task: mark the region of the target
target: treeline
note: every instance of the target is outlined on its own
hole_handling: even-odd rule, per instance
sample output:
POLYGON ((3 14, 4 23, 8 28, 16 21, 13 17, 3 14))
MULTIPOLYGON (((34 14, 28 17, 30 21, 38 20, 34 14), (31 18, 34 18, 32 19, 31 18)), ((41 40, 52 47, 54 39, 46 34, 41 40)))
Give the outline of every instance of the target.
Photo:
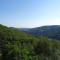
POLYGON ((31 35, 24 32, 20 32, 14 29, 12 29, 2 25, 0 25, 0 60, 60 60, 60 41, 56 40, 49 39, 46 37, 36 37, 31 35))

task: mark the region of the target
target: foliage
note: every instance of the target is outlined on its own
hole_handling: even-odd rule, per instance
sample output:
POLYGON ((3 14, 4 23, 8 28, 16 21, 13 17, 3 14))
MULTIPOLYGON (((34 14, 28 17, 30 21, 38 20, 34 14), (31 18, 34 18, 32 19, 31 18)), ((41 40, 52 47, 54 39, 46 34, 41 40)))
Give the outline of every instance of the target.
POLYGON ((46 37, 36 37, 31 35, 24 32, 20 32, 14 29, 12 29, 2 25, 0 25, 0 60, 60 60, 60 41, 56 40, 49 39, 46 37))

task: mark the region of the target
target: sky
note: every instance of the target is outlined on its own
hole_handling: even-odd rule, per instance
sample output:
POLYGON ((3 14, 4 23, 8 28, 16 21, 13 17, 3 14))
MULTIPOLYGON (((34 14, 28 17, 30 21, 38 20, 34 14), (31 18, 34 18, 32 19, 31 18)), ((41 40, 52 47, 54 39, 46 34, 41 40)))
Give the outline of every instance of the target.
POLYGON ((2 24, 6 26, 12 27, 25 28, 30 28, 42 26, 47 25, 60 25, 60 0, 0 0, 0 24, 2 24))

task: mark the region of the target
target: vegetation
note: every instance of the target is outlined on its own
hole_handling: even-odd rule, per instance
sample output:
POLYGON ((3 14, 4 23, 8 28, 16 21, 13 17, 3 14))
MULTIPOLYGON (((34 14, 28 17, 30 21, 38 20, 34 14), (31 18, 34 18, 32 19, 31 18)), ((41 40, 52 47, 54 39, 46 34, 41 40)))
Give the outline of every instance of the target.
MULTIPOLYGON (((46 36, 50 38, 60 40, 60 25, 52 25, 50 26, 46 26, 38 27, 27 30, 25 31, 27 32, 37 36, 46 36)), ((23 30, 22 29, 22 31, 23 31, 23 30)))
POLYGON ((31 35, 24 32, 17 31, 17 30, 6 27, 7 26, 0 25, 0 60, 60 60, 60 41, 56 40, 49 39, 46 37, 36 37, 31 35))

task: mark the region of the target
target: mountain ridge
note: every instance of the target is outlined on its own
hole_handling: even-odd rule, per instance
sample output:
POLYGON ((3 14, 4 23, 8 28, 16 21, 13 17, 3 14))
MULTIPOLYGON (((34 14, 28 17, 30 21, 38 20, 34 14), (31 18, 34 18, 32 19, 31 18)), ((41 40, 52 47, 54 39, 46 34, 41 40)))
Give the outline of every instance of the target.
MULTIPOLYGON (((47 37, 60 40, 60 25, 50 25, 48 26, 44 26, 33 28, 26 30, 20 30, 22 31, 27 32, 34 35, 39 36, 47 36, 47 37)), ((21 29, 17 29, 19 30, 21 29)))

